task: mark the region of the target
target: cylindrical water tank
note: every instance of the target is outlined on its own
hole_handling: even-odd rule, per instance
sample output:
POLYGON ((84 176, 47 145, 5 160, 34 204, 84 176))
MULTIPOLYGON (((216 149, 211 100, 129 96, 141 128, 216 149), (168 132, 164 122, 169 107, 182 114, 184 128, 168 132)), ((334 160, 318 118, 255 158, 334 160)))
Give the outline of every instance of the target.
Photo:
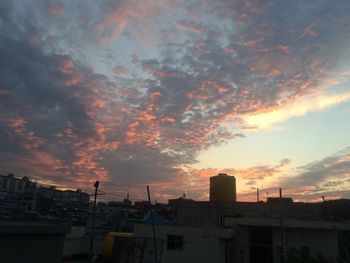
POLYGON ((216 176, 210 177, 210 201, 219 202, 236 202, 236 180, 234 176, 230 176, 226 174, 221 173, 216 176))

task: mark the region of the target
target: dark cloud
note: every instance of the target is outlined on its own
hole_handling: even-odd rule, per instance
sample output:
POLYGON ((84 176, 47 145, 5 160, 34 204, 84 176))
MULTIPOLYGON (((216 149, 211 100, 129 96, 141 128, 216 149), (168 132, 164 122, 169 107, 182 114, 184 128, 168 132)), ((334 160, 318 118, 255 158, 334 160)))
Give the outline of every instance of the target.
POLYGON ((307 185, 311 186, 316 185, 321 185, 321 183, 326 182, 323 186, 330 186, 333 184, 341 184, 350 179, 350 158, 350 148, 348 147, 343 150, 332 156, 327 157, 319 161, 308 164, 304 166, 298 167, 299 175, 295 177, 288 180, 288 184, 293 183, 297 185, 307 185), (333 179, 342 179, 339 181, 335 181, 325 182, 333 179))
MULTIPOLYGON (((81 65, 71 57, 67 55, 51 54, 46 54, 42 47, 32 42, 28 31, 23 31, 21 26, 11 22, 13 18, 9 15, 1 18, 5 23, 1 24, 0 43, 0 58, 1 62, 0 85, 3 94, 0 98, 0 120, 2 140, 1 149, 5 149, 5 154, 1 161, 2 165, 13 168, 15 171, 24 169, 28 173, 36 172, 45 179, 51 171, 53 177, 61 172, 61 177, 74 173, 74 168, 72 164, 80 158, 77 154, 80 142, 85 147, 97 142, 90 142, 99 135, 96 126, 96 116, 103 101, 103 96, 97 88, 102 87, 107 90, 110 85, 105 77, 93 73, 91 69, 81 65), (22 160, 21 165, 24 167, 18 167, 18 160, 22 160)), ((7 13, 11 15, 11 8, 6 5, 1 8, 8 8, 7 13)), ((77 179, 67 176, 67 181, 77 179)), ((56 176, 54 180, 61 180, 56 176)))

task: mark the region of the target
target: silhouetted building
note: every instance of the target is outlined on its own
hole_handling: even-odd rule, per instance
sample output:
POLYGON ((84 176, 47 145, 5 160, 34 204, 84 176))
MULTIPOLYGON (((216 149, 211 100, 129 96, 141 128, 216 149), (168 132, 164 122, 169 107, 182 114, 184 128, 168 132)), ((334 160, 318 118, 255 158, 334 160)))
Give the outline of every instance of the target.
POLYGON ((88 213, 89 205, 89 194, 82 192, 79 188, 75 191, 69 190, 59 190, 54 186, 46 187, 38 185, 27 177, 17 178, 12 174, 5 176, 0 174, 0 217, 5 218, 30 220, 31 219, 36 219, 38 214, 45 215, 49 215, 58 218, 74 218, 78 217, 82 210, 87 210, 83 213, 84 217, 88 213))
MULTIPOLYGON (((30 181, 28 177, 17 178, 12 174, 8 174, 7 176, 3 175, 0 175, 0 193, 5 193, 3 192, 10 193, 24 193, 29 188, 33 187, 33 183, 30 181)), ((34 186, 35 188, 35 184, 34 182, 34 186)))
POLYGON ((183 196, 175 199, 170 199, 168 200, 168 204, 171 206, 176 206, 180 205, 184 203, 191 202, 195 202, 194 200, 186 198, 183 196))
POLYGON ((289 197, 268 197, 267 200, 268 203, 270 203, 283 204, 281 205, 286 204, 293 203, 293 199, 289 197))
POLYGON ((6 217, 14 213, 17 217, 20 212, 31 212, 35 211, 36 207, 36 187, 35 183, 31 182, 28 177, 17 178, 12 174, 5 176, 0 174, 0 216, 6 217))

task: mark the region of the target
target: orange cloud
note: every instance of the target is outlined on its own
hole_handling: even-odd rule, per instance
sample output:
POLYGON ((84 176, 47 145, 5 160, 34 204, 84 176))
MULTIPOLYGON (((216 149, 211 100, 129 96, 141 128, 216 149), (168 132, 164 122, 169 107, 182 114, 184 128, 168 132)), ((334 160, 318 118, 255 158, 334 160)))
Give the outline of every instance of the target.
POLYGON ((116 40, 120 34, 124 32, 125 28, 131 23, 137 21, 151 20, 155 17, 159 15, 159 9, 165 5, 168 1, 162 0, 148 1, 122 0, 121 1, 115 2, 113 6, 109 6, 104 17, 93 26, 93 31, 97 33, 101 44, 109 43, 109 44, 116 40))
POLYGON ((62 162, 60 160, 45 152, 35 150, 31 152, 31 156, 33 157, 32 161, 39 164, 42 166, 46 166, 54 169, 62 166, 62 162))
MULTIPOLYGON (((84 75, 82 73, 78 72, 74 74, 70 74, 65 82, 66 85, 69 86, 74 86, 80 83, 84 80, 84 75)), ((64 73, 68 73, 68 69, 66 70, 65 70, 66 72, 64 73)))
POLYGON ((52 15, 56 16, 60 15, 64 12, 64 8, 63 5, 61 5, 57 3, 53 0, 46 0, 46 7, 48 12, 52 15))
POLYGON ((277 49, 284 53, 288 53, 286 54, 290 53, 290 51, 291 47, 287 45, 278 45, 277 49))
POLYGON ((203 33, 203 28, 199 25, 191 23, 182 22, 178 22, 177 24, 176 22, 176 28, 180 30, 189 31, 195 33, 203 33))
POLYGON ((34 132, 29 132, 26 137, 26 139, 23 144, 24 147, 28 149, 34 149, 39 147, 45 144, 45 140, 36 136, 34 132))
POLYGON ((311 24, 307 26, 304 30, 304 33, 298 37, 301 38, 302 38, 306 36, 313 37, 317 37, 318 35, 318 33, 314 30, 315 26, 315 23, 311 23, 311 24))
POLYGON ((70 73, 74 68, 75 67, 75 63, 73 59, 69 58, 66 58, 64 59, 59 63, 58 68, 59 69, 61 73, 66 74, 70 73))
POLYGON ((19 116, 16 116, 18 117, 7 119, 6 121, 9 127, 13 128, 19 132, 20 132, 24 130, 24 127, 27 122, 23 117, 19 116))
POLYGON ((6 90, 0 89, 0 96, 4 96, 10 93, 6 90))
POLYGON ((125 67, 119 66, 115 66, 112 70, 114 75, 118 76, 127 74, 128 72, 128 71, 125 67))

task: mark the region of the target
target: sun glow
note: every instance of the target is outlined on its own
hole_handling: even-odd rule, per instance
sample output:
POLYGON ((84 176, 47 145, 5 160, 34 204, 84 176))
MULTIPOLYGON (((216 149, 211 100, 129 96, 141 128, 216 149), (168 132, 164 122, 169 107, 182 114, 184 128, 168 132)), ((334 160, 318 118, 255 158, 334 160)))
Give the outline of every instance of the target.
POLYGON ((255 127, 255 130, 260 130, 272 128, 278 128, 274 124, 282 122, 290 118, 295 117, 303 116, 309 112, 321 111, 348 101, 350 101, 350 92, 346 93, 332 95, 328 95, 324 94, 320 95, 313 95, 305 97, 297 101, 282 108, 268 112, 252 115, 245 116, 244 119, 246 124, 251 127, 255 127))

